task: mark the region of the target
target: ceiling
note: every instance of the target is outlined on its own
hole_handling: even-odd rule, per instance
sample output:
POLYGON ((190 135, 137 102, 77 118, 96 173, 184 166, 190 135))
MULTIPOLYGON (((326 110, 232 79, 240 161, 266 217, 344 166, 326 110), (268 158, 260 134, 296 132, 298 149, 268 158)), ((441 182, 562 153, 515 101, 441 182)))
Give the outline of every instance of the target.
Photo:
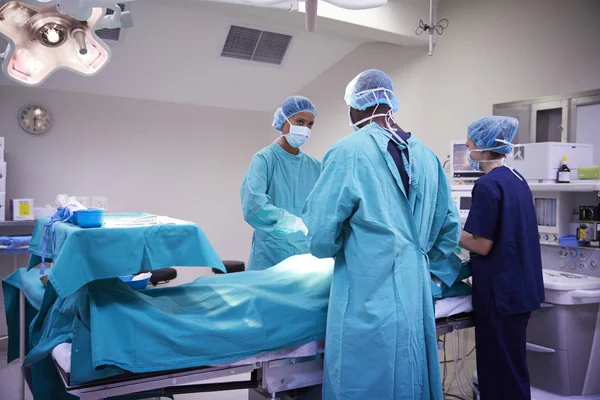
MULTIPOLYGON (((408 45, 419 42, 396 33, 331 18, 320 18, 318 32, 310 33, 304 30, 304 14, 196 0, 143 0, 131 4, 135 23, 134 28, 126 30, 122 42, 111 45, 112 61, 97 77, 82 77, 66 71, 56 72, 42 87, 48 89, 210 106, 271 112, 283 98, 298 92, 362 43, 369 41, 388 41, 408 45), (219 57, 231 24, 292 35, 292 41, 282 65, 278 66, 219 57)), ((0 84, 9 84, 4 77, 0 84)), ((404 0, 410 3, 418 0, 404 0)))

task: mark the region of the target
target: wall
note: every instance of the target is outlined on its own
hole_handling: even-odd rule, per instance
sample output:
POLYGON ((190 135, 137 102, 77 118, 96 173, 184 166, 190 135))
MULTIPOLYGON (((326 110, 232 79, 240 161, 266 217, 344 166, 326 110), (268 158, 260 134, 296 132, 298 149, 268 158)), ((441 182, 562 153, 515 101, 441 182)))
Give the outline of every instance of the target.
MULTIPOLYGON (((73 195, 107 195, 111 212, 142 211, 182 218, 198 223, 223 259, 247 260, 252 230, 243 220, 240 205, 239 188, 245 171, 253 154, 277 136, 270 129, 271 117, 269 113, 240 111, 185 105, 12 87, 2 87, 0 91, 0 136, 6 137, 6 157, 8 165, 8 197, 34 198, 36 205, 53 204, 58 192, 73 195), (26 133, 16 124, 19 108, 27 104, 39 104, 48 108, 53 117, 53 125, 50 131, 38 137, 26 133)), ((195 278, 200 272, 187 268, 179 271, 184 274, 179 281, 195 278)), ((5 276, 10 270, 3 269, 0 276, 5 276)))
POLYGON ((394 81, 401 106, 397 120, 402 127, 413 132, 442 157, 449 153, 449 141, 464 138, 467 124, 474 119, 492 113, 492 104, 547 95, 562 94, 600 88, 600 44, 597 39, 600 35, 600 3, 595 0, 501 0, 445 0, 440 3, 439 17, 449 18, 450 26, 439 39, 433 57, 428 56, 426 50, 401 48, 390 45, 364 44, 305 88, 302 93, 313 99, 319 106, 319 114, 314 134, 306 149, 319 158, 331 144, 350 132, 343 95, 346 84, 359 72, 368 68, 381 68, 390 74, 394 81))

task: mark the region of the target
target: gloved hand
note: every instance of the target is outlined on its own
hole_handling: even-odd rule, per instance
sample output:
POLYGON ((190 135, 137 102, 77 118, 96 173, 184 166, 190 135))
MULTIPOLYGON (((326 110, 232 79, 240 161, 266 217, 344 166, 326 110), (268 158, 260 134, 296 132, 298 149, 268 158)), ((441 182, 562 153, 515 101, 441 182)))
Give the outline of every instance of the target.
POLYGON ((308 229, 306 225, 304 223, 301 218, 297 217, 294 224, 294 231, 297 232, 301 232, 306 236, 308 233, 308 229))
POLYGON ((306 226, 303 222, 301 218, 289 213, 285 213, 287 214, 275 225, 273 229, 278 232, 289 234, 301 232, 305 235, 309 234, 306 226))

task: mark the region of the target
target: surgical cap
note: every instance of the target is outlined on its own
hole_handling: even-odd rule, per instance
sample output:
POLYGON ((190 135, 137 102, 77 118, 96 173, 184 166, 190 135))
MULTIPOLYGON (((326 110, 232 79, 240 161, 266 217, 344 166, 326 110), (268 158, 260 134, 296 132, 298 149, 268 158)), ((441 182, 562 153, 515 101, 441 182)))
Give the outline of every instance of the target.
POLYGON ((347 105, 357 110, 365 110, 370 107, 381 104, 388 105, 395 113, 399 108, 399 103, 393 92, 393 84, 391 78, 382 71, 373 69, 362 72, 351 81, 346 88, 345 99, 347 105))
POLYGON ((292 96, 287 98, 279 108, 274 112, 273 127, 278 130, 281 131, 286 120, 301 112, 309 112, 316 116, 316 111, 312 102, 307 98, 300 96, 292 96))
POLYGON ((512 145, 503 144, 504 141, 508 142, 512 142, 517 132, 519 126, 519 122, 516 118, 500 116, 490 116, 478 119, 469 125, 468 130, 468 135, 478 148, 483 150, 492 149, 491 151, 502 154, 509 154, 512 150, 512 145))

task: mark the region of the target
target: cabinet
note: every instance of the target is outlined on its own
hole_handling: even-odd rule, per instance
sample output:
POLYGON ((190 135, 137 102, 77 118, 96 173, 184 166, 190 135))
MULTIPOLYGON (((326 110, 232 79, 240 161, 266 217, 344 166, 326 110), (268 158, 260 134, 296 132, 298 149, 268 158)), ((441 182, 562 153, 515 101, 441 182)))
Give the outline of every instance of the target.
POLYGON ((494 105, 494 115, 499 115, 513 117, 519 120, 519 128, 513 143, 518 144, 530 143, 536 140, 531 138, 531 116, 532 104, 517 104, 515 105, 494 105))
MULTIPOLYGON (((513 117, 518 119, 520 124, 514 143, 517 144, 543 142, 566 142, 589 143, 594 144, 596 149, 600 149, 600 127, 600 111, 600 89, 566 96, 553 96, 514 102, 495 104, 493 108, 493 114, 513 117), (578 124, 580 129, 577 133, 578 124)), ((596 151, 598 159, 594 161, 600 164, 600 151, 596 151)))
POLYGON ((600 165, 600 94, 597 95, 592 95, 576 97, 571 100, 570 111, 570 118, 571 134, 568 141, 580 143, 589 143, 594 145, 594 164, 600 165))
POLYGON ((569 99, 562 100, 550 101, 532 104, 531 114, 532 122, 532 133, 531 137, 535 138, 534 142, 567 142, 569 129, 569 99))

